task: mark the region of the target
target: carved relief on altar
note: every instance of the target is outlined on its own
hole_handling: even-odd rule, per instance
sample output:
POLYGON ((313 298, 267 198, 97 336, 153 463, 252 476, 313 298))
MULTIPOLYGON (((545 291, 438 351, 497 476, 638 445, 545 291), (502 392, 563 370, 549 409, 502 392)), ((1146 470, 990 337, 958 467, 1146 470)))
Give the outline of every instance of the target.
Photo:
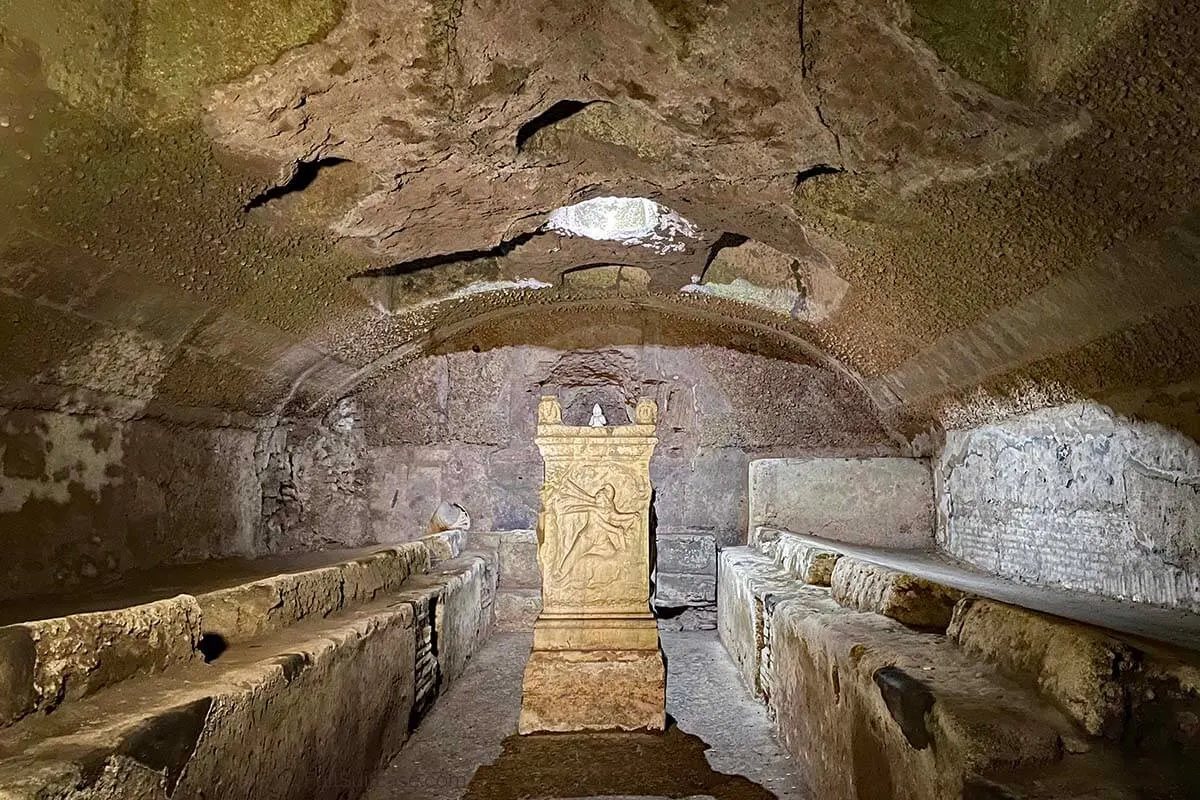
POLYGON ((647 517, 650 495, 649 481, 636 470, 611 464, 590 466, 585 464, 555 469, 550 467, 541 493, 542 513, 539 518, 539 537, 544 589, 547 605, 595 604, 603 597, 615 605, 634 602, 646 592, 644 585, 648 577, 638 566, 646 561, 648 521, 647 517))

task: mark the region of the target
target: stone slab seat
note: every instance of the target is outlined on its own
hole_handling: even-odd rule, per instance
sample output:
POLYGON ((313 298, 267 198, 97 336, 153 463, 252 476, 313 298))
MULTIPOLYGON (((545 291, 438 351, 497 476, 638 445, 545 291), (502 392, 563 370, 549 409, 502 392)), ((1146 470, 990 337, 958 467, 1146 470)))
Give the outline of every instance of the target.
POLYGON ((432 549, 428 542, 412 542, 381 548, 374 553, 329 566, 276 575, 196 595, 187 594, 132 606, 0 626, 0 729, 34 712, 47 712, 128 679, 160 672, 170 667, 204 659, 202 640, 218 644, 218 649, 241 645, 310 617, 321 617, 371 601, 382 594, 396 591, 411 576, 430 570, 432 549))
POLYGON ((1200 658, 1194 653, 1147 644, 1133 645, 1101 629, 1019 607, 980 598, 966 598, 957 605, 947 634, 964 652, 989 663, 1017 681, 1036 688, 1043 697, 1065 712, 1089 733, 1125 743, 1126 750, 1154 753, 1192 764, 1194 795, 1200 797, 1200 658))
POLYGON ((1096 798, 1185 797, 1169 785, 1158 795, 1130 785, 1142 771, 1113 769, 1123 757, 1102 739, 1091 739, 1068 718, 1031 688, 1010 679, 958 648, 943 634, 918 631, 882 615, 845 608, 832 600, 830 589, 802 585, 795 576, 755 548, 729 548, 721 552, 719 633, 750 687, 765 700, 788 749, 809 768, 810 782, 824 798, 854 800, 985 798, 1096 798), (1040 793, 1048 785, 1059 793, 1040 793))
POLYGON ((1164 794, 1145 794, 1138 771, 1112 772, 1107 763, 1122 758, 1101 740, 1090 740, 1066 717, 1031 690, 985 667, 938 634, 917 632, 889 618, 794 597, 780 602, 771 616, 772 710, 787 748, 807 762, 813 785, 822 787, 822 797, 882 800, 889 798, 1027 798, 1032 797, 1093 798, 1184 797, 1166 786, 1164 794), (1039 795, 1039 785, 1058 780, 1060 795, 1039 795))
POLYGON ((395 592, 380 593, 372 601, 325 616, 310 615, 241 647, 234 646, 210 664, 190 659, 159 673, 126 680, 46 714, 30 716, 0 732, 0 800, 54 797, 63 800, 157 800, 221 796, 230 800, 311 797, 357 797, 376 769, 396 753, 416 721, 422 653, 431 658, 436 691, 457 676, 487 634, 495 563, 483 554, 468 554, 435 565, 429 573, 413 575, 395 592))

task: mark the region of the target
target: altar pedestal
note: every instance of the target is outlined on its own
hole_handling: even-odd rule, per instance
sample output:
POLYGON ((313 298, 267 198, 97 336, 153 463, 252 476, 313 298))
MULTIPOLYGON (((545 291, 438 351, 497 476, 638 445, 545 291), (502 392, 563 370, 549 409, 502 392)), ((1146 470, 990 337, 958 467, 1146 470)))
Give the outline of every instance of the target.
POLYGON ((543 610, 535 625, 533 650, 525 671, 519 732, 553 731, 665 729, 665 668, 655 619, 649 608, 650 555, 649 520, 651 497, 649 462, 655 446, 656 404, 647 398, 638 402, 633 425, 605 427, 563 426, 559 404, 554 397, 543 397, 539 406, 536 443, 546 464, 538 523, 538 560, 542 575, 543 610))

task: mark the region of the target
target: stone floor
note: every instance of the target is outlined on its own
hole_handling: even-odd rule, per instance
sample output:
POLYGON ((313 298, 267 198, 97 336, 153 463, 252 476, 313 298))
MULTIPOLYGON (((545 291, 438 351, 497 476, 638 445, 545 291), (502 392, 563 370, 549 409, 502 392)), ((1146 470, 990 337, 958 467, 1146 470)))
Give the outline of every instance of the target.
POLYGON ((611 800, 678 798, 725 800, 801 800, 807 797, 795 765, 775 739, 763 706, 753 700, 740 682, 735 668, 714 633, 663 633, 663 644, 668 660, 668 712, 674 722, 665 734, 612 733, 598 734, 560 734, 520 737, 516 735, 523 667, 532 643, 528 634, 497 634, 474 658, 464 675, 437 703, 398 757, 377 777, 365 800, 516 800, 520 798, 605 798, 611 800))

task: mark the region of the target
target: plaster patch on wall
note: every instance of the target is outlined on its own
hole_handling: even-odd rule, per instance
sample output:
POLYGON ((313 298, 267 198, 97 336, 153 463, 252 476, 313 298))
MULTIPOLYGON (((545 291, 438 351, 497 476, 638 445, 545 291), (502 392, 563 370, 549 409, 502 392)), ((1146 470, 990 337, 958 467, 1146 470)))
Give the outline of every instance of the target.
POLYGON ((54 370, 50 377, 52 382, 62 385, 83 387, 108 394, 145 400, 152 399, 157 385, 162 378, 166 368, 167 352, 162 342, 135 330, 121 329, 91 342, 87 351, 64 362, 54 370))
POLYGON ((1131 422, 1092 402, 1039 410, 1000 423, 963 431, 949 431, 937 470, 938 542, 949 553, 982 568, 1025 582, 1057 586, 1138 601, 1200 610, 1200 446, 1183 435, 1160 426, 1131 422))
POLYGON ((18 511, 30 500, 44 499, 64 504, 70 501, 72 487, 78 487, 99 501, 104 488, 121 483, 123 452, 123 431, 121 426, 100 418, 77 416, 6 411, 0 424, 0 462, 4 471, 0 478, 0 514, 18 511))

